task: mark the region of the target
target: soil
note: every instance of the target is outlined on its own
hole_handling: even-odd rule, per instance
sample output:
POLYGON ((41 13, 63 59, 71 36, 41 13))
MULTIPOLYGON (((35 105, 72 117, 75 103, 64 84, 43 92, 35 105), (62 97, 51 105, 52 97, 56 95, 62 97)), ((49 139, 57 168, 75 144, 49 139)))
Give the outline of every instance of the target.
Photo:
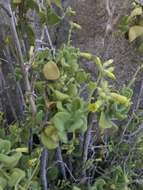
MULTIPOLYGON (((105 7, 105 0, 73 0, 73 9, 76 10, 76 17, 73 19, 82 26, 82 30, 78 32, 74 38, 74 43, 83 51, 90 52, 100 57, 105 60, 112 58, 114 60, 115 72, 117 77, 116 84, 120 88, 123 84, 127 84, 132 78, 137 68, 143 61, 143 54, 136 51, 137 42, 130 44, 129 42, 122 33, 120 33, 118 28, 119 22, 123 15, 128 14, 131 4, 130 0, 111 0, 111 8, 115 7, 114 8, 115 12, 114 13, 112 23, 113 21, 114 25, 110 34, 106 35, 106 28, 109 16, 105 7)), ((90 72, 94 75, 95 69, 93 63, 85 62, 84 64, 86 68, 90 72)), ((140 81, 141 79, 141 73, 137 80, 140 81)))

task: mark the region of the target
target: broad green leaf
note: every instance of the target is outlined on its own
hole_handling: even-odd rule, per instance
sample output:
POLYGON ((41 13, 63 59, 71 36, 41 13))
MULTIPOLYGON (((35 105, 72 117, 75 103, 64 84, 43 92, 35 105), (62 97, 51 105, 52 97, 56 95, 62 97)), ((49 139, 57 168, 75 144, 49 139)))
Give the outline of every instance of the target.
POLYGON ((75 98, 73 101, 71 106, 71 110, 69 111, 72 111, 74 113, 79 110, 83 110, 84 106, 83 100, 79 98, 75 98))
POLYGON ((10 176, 10 181, 9 179, 8 184, 10 187, 14 187, 17 183, 19 184, 22 179, 25 178, 25 174, 26 175, 24 171, 18 168, 14 168, 12 171, 12 174, 10 176))
POLYGON ((102 130, 112 128, 113 126, 111 121, 107 116, 105 113, 106 112, 101 112, 99 123, 99 125, 102 130))
POLYGON ((56 180, 58 176, 59 172, 58 168, 55 166, 52 167, 51 166, 49 170, 48 168, 48 179, 54 181, 52 180, 56 180))
POLYGON ((45 135, 54 141, 57 142, 59 141, 58 133, 57 129, 53 126, 47 126, 44 131, 45 135))
POLYGON ((137 38, 142 35, 143 35, 143 26, 135 25, 136 26, 132 26, 129 30, 129 41, 132 42, 137 38))
POLYGON ((121 20, 118 27, 121 31, 125 33, 128 32, 129 28, 129 22, 131 18, 132 17, 126 16, 124 16, 121 20))
POLYGON ((54 93, 55 96, 58 101, 62 101, 67 100, 71 97, 70 96, 57 90, 55 90, 54 93))
POLYGON ((38 125, 42 123, 42 121, 44 114, 43 110, 41 110, 36 114, 35 123, 38 125))
POLYGON ((78 71, 76 75, 76 79, 78 82, 79 83, 83 83, 87 81, 88 79, 88 77, 87 72, 86 74, 84 70, 80 70, 82 71, 78 71))
POLYGON ((68 93, 67 91, 68 95, 70 95, 71 97, 75 97, 77 95, 78 91, 78 90, 75 84, 70 84, 68 88, 68 93))
POLYGON ((11 142, 7 140, 0 139, 0 153, 6 153, 10 151, 11 146, 11 142))
POLYGON ((27 9, 36 10, 38 13, 39 11, 39 7, 37 3, 35 2, 37 1, 31 0, 26 0, 25 3, 25 7, 26 5, 27 9))
POLYGON ((57 63, 52 62, 54 61, 49 61, 48 63, 44 65, 43 69, 43 73, 46 79, 49 80, 57 80, 60 76, 60 72, 56 64, 57 63))
POLYGON ((132 11, 130 16, 133 17, 138 15, 142 15, 143 11, 142 12, 142 7, 138 7, 136 8, 132 11))
POLYGON ((46 15, 45 11, 40 11, 39 14, 40 20, 42 24, 46 23, 46 15))
POLYGON ((59 146, 59 142, 57 138, 57 140, 54 140, 46 135, 45 132, 42 132, 41 135, 41 140, 44 146, 50 150, 57 148, 59 146))
POLYGON ((71 132, 81 129, 84 124, 82 119, 79 118, 78 120, 73 120, 73 124, 70 125, 67 130, 70 132, 71 132))
POLYGON ((0 186, 3 190, 5 188, 7 184, 7 180, 2 177, 0 177, 0 186))
POLYGON ((48 14, 47 19, 49 25, 54 25, 60 22, 61 21, 61 17, 57 15, 54 11, 50 10, 48 14))
POLYGON ((58 131, 58 135, 60 140, 61 140, 61 142, 67 143, 68 142, 67 133, 66 131, 58 131))
POLYGON ((18 153, 14 153, 12 156, 8 156, 4 154, 0 154, 0 163, 1 163, 7 168, 11 168, 15 167, 18 163, 22 155, 20 152, 16 152, 18 153))
POLYGON ((66 128, 65 128, 71 116, 68 112, 58 112, 52 119, 52 121, 54 125, 54 128, 55 126, 57 130, 63 132, 61 131, 65 131, 66 128))

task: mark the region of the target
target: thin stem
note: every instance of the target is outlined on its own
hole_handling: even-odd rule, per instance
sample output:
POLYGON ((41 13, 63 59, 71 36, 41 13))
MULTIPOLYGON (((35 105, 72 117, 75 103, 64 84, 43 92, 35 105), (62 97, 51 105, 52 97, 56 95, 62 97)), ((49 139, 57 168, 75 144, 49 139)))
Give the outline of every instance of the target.
POLYGON ((72 33, 73 27, 71 26, 69 30, 68 41, 67 40, 67 45, 70 46, 72 33))
POLYGON ((139 73, 142 68, 143 70, 143 65, 140 65, 137 69, 134 75, 133 76, 132 80, 130 82, 127 87, 130 88, 131 88, 135 81, 137 76, 138 76, 138 72, 139 73))
POLYGON ((53 52, 54 55, 55 53, 55 49, 52 42, 49 32, 48 27, 46 25, 44 28, 49 42, 50 47, 53 52))
POLYGON ((93 113, 89 113, 88 118, 88 122, 89 126, 85 135, 85 137, 83 149, 82 158, 82 168, 83 166, 82 171, 82 176, 85 177, 86 177, 86 169, 84 168, 85 166, 85 164, 88 158, 88 152, 91 139, 91 136, 92 126, 93 128, 92 124, 94 116, 93 113))

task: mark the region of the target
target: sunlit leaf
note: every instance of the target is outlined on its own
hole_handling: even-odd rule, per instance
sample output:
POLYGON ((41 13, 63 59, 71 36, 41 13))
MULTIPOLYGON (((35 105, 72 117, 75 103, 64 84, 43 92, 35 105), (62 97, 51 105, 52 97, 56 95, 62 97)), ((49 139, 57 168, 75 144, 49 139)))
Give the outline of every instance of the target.
POLYGON ((0 187, 1 189, 0 190, 2 189, 2 190, 6 187, 7 183, 7 180, 2 177, 0 177, 0 187))
POLYGON ((7 140, 0 139, 0 153, 6 153, 10 151, 11 146, 11 142, 7 140))
POLYGON ((142 7, 138 7, 136 8, 132 11, 130 16, 133 17, 139 15, 141 15, 143 12, 142 7))
POLYGON ((51 61, 49 62, 48 63, 44 65, 43 72, 44 75, 47 80, 57 80, 60 76, 60 72, 57 66, 54 62, 51 61))
POLYGON ((55 90, 54 93, 55 96, 58 101, 63 101, 69 99, 69 95, 68 95, 57 90, 55 90))
POLYGON ((105 129, 112 128, 113 126, 111 121, 107 116, 105 113, 106 112, 101 112, 99 123, 100 128, 104 130, 105 129))
POLYGON ((129 30, 129 41, 132 42, 137 38, 142 35, 143 35, 143 26, 142 26, 134 25, 136 26, 132 26, 129 30))
POLYGON ((25 176, 26 175, 24 171, 18 168, 14 168, 12 171, 12 174, 10 175, 10 179, 8 183, 9 186, 12 187, 13 187, 22 180, 25 176))
POLYGON ((45 132, 42 132, 41 135, 41 140, 44 146, 50 150, 53 149, 57 148, 59 146, 59 142, 58 139, 54 140, 46 135, 45 132))
POLYGON ((57 15, 54 11, 50 10, 48 14, 47 19, 49 25, 54 25, 60 22, 61 21, 61 17, 57 15))

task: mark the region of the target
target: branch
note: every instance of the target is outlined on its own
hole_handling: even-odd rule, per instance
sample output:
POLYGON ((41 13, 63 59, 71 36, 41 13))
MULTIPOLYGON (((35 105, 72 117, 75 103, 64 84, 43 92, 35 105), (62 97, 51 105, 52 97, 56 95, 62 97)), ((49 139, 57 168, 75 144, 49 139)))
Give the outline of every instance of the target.
POLYGON ((21 69, 23 77, 25 84, 25 88, 28 95, 28 97, 31 108, 33 116, 35 115, 37 111, 36 106, 33 95, 32 95, 30 82, 29 79, 28 73, 25 68, 24 63, 23 55, 22 52, 18 36, 16 29, 14 18, 11 8, 10 3, 9 3, 5 6, 7 6, 6 8, 10 15, 11 15, 10 20, 11 18, 11 27, 13 34, 14 40, 16 45, 18 58, 19 58, 19 62, 21 69))
POLYGON ((66 173, 65 166, 62 155, 61 150, 61 149, 59 146, 57 149, 57 160, 59 161, 62 175, 63 175, 64 180, 68 180, 67 179, 66 173))
POLYGON ((49 42, 50 47, 53 52, 54 55, 55 53, 55 49, 52 42, 49 32, 48 27, 46 25, 44 28, 49 42))
POLYGON ((83 166, 82 171, 82 176, 85 177, 86 177, 86 169, 84 167, 86 162, 88 158, 89 144, 90 146, 91 136, 92 124, 94 115, 92 114, 94 113, 89 113, 88 118, 88 124, 89 126, 85 135, 84 142, 83 150, 82 157, 82 168, 83 166))
POLYGON ((43 190, 48 190, 48 186, 47 175, 47 171, 48 157, 48 150, 45 148, 44 148, 41 155, 41 160, 40 158, 41 162, 39 163, 41 163, 40 167, 41 179, 43 190))
POLYGON ((0 77, 3 83, 5 91, 6 91, 6 95, 8 99, 9 105, 13 116, 16 121, 18 120, 18 118, 14 107, 11 100, 8 90, 6 87, 6 83, 5 79, 1 70, 1 67, 0 69, 0 76, 2 77, 0 77))

